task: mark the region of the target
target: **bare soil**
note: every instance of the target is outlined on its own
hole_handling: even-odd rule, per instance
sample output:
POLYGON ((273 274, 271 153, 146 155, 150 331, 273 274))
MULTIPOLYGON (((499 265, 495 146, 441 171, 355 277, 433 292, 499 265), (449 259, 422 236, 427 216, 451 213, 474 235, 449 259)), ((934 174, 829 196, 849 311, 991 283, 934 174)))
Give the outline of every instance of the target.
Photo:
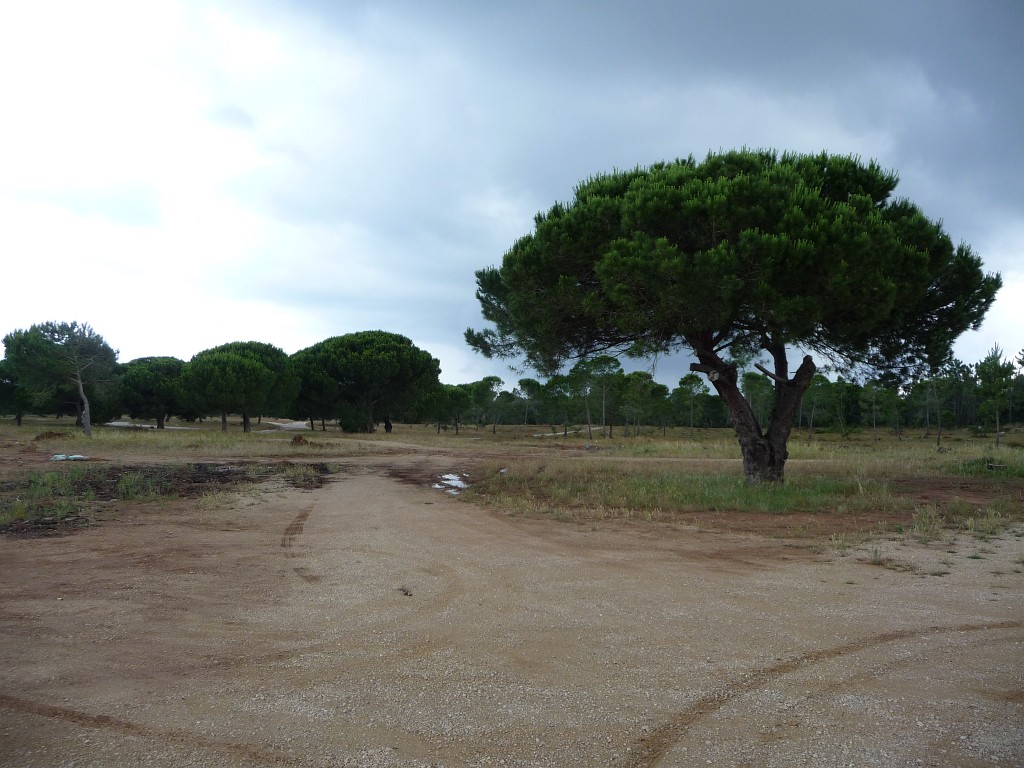
MULTIPOLYGON (((927 544, 901 539, 871 540, 839 551, 820 538, 794 538, 760 518, 696 519, 685 524, 575 524, 498 515, 431 487, 440 474, 465 471, 471 455, 403 446, 390 455, 347 460, 319 489, 295 488, 275 478, 219 496, 113 504, 101 523, 58 536, 0 537, 0 765, 7 766, 733 766, 1024 766, 1024 530, 1010 531, 990 540, 954 536, 927 544)), ((0 470, 41 462, 40 452, 0 445, 0 470)), ((842 530, 849 522, 818 515, 821 532, 842 530)), ((944 488, 913 488, 916 493, 944 493, 944 488)))

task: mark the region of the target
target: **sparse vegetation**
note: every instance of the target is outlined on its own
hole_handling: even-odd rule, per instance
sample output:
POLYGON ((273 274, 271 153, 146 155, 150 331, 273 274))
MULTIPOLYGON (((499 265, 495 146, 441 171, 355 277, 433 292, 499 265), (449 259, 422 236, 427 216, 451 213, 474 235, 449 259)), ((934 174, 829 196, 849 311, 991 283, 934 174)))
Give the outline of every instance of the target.
MULTIPOLYGON (((980 536, 991 536, 1024 518, 1020 501, 1024 485, 1012 478, 964 477, 961 469, 972 448, 965 444, 954 459, 914 440, 878 444, 819 440, 812 444, 794 444, 789 467, 789 482, 783 487, 751 487, 736 478, 729 464, 728 436, 722 435, 719 442, 675 440, 623 441, 596 453, 581 445, 582 453, 553 453, 545 458, 527 457, 490 462, 483 467, 471 492, 479 501, 518 514, 551 514, 563 520, 642 519, 685 522, 692 513, 828 516, 846 526, 831 533, 850 535, 857 531, 868 534, 906 533, 923 542, 943 539, 946 531, 965 530, 980 536)), ((814 535, 819 529, 812 525, 806 532, 814 535)))
MULTIPOLYGON (((319 487, 335 469, 324 463, 257 463, 250 460, 228 462, 202 462, 146 464, 83 461, 55 463, 52 469, 25 471, 0 479, 0 532, 31 534, 66 531, 93 523, 110 504, 158 500, 164 498, 199 498, 201 505, 223 507, 226 494, 233 493, 243 486, 262 482, 277 476, 292 487, 307 488, 319 487)), ((115 437, 107 445, 118 444, 122 440, 110 431, 96 430, 93 445, 104 445, 104 435, 111 434, 115 437)), ((153 447, 148 434, 135 432, 129 437, 138 445, 147 440, 147 448, 153 447)), ((164 441, 166 433, 161 433, 152 442, 164 441)), ((166 441, 175 445, 175 437, 166 441)), ((247 442, 236 438, 235 444, 247 442)))
POLYGON ((927 543, 936 539, 941 538, 944 525, 944 517, 933 507, 920 507, 915 510, 911 530, 915 538, 921 543, 927 543))
POLYGON ((966 476, 975 476, 989 477, 994 479, 1009 478, 1024 478, 1024 455, 1015 452, 1002 454, 997 457, 990 454, 966 459, 953 466, 955 471, 966 476))
POLYGON ((336 430, 294 433, 264 422, 251 433, 221 433, 217 422, 186 430, 96 428, 91 442, 51 420, 18 428, 0 425, 0 440, 16 441, 23 453, 36 455, 81 453, 101 461, 56 463, 50 471, 14 472, 0 478, 0 527, 49 517, 53 525, 95 508, 100 501, 143 501, 178 495, 201 495, 233 485, 258 483, 275 476, 296 487, 315 488, 339 461, 355 456, 389 452, 393 440, 447 450, 472 448, 473 482, 463 497, 515 515, 546 515, 563 521, 592 524, 610 520, 697 525, 702 527, 756 530, 774 536, 823 539, 840 553, 873 538, 904 534, 921 542, 943 541, 955 532, 965 532, 980 540, 995 537, 1024 519, 1024 452, 1003 450, 998 458, 1006 468, 991 473, 991 445, 965 432, 946 435, 956 450, 939 453, 929 441, 905 432, 900 439, 875 440, 869 436, 817 434, 814 440, 792 440, 786 485, 749 486, 734 470, 739 459, 733 435, 727 430, 668 429, 665 436, 590 438, 584 433, 554 436, 533 426, 500 426, 439 434, 432 425, 397 425, 394 435, 346 435, 336 430), (224 467, 215 486, 207 482, 197 491, 187 473, 196 467, 224 467), (154 456, 160 468, 140 466, 139 457, 154 456), (187 457, 192 464, 175 462, 174 457, 187 457))
POLYGON ((636 518, 666 520, 678 519, 690 512, 736 512, 781 515, 797 512, 814 513, 829 511, 848 513, 870 510, 894 516, 909 506, 875 480, 807 475, 793 476, 786 486, 751 487, 731 472, 700 467, 689 468, 666 462, 614 462, 555 457, 550 459, 523 459, 506 467, 488 466, 482 473, 484 479, 473 486, 479 499, 487 503, 512 506, 517 511, 567 511, 577 518, 636 518))
POLYGON ((364 455, 388 450, 382 442, 379 448, 370 440, 352 440, 336 431, 317 434, 317 439, 293 446, 294 433, 266 425, 254 428, 253 433, 219 433, 219 422, 207 422, 181 429, 148 429, 94 428, 92 439, 85 439, 80 433, 43 429, 36 431, 26 427, 21 430, 3 430, 0 434, 23 441, 31 441, 34 449, 42 453, 80 454, 95 458, 128 460, 138 456, 183 456, 213 459, 228 457, 242 460, 275 457, 299 458, 332 455, 364 455))
POLYGON ((159 496, 162 490, 160 481, 154 474, 141 471, 130 471, 122 473, 117 479, 116 488, 116 494, 119 499, 126 500, 137 500, 159 496))
POLYGON ((830 543, 833 549, 840 555, 845 555, 849 548, 849 544, 847 541, 845 534, 839 534, 833 533, 830 538, 830 543))

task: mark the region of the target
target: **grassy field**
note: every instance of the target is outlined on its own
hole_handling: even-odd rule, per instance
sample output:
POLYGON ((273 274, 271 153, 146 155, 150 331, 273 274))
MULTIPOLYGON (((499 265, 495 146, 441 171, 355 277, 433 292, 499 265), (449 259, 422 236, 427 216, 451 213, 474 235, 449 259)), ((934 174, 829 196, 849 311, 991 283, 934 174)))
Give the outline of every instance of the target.
POLYGON ((790 442, 785 485, 750 487, 742 479, 738 446, 728 430, 698 431, 692 440, 688 430, 677 430, 675 435, 588 441, 559 439, 558 446, 578 445, 583 451, 574 455, 528 456, 484 462, 471 489, 477 501, 524 514, 544 514, 575 521, 626 519, 688 522, 712 512, 720 520, 729 515, 751 516, 829 516, 833 527, 919 533, 922 537, 945 528, 989 533, 1024 520, 1024 450, 1004 435, 1003 446, 996 450, 993 437, 963 432, 944 436, 941 451, 933 435, 914 433, 878 438, 862 433, 843 440, 836 435, 795 436, 790 442))
POLYGON ((934 435, 906 432, 901 438, 861 431, 845 439, 833 434, 793 435, 785 485, 752 487, 743 484, 735 438, 729 430, 650 430, 638 437, 591 438, 579 427, 566 435, 546 427, 500 426, 441 432, 427 425, 397 425, 394 434, 347 435, 337 431, 289 430, 267 421, 245 435, 235 421, 224 435, 217 419, 189 429, 97 428, 90 440, 66 420, 36 420, 19 427, 0 421, 0 440, 6 461, 0 466, 0 529, 44 520, 57 524, 87 521, 98 503, 211 493, 276 476, 297 484, 310 483, 330 470, 331 463, 357 456, 386 458, 407 443, 459 456, 472 480, 466 498, 510 514, 548 516, 574 522, 625 521, 700 523, 713 516, 718 525, 768 532, 895 532, 930 538, 952 529, 987 535, 1024 520, 1024 446, 1020 433, 1005 434, 997 450, 992 436, 963 432, 944 434, 941 450, 934 435), (18 455, 78 454, 105 458, 104 462, 61 462, 26 470, 18 455), (218 461, 230 468, 214 471, 218 461))

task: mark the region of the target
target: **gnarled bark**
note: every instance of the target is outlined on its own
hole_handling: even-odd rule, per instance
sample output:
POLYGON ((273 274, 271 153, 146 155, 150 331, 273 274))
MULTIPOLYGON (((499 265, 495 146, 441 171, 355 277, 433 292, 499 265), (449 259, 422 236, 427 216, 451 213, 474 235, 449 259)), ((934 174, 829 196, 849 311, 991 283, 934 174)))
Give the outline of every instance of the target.
POLYGON ((784 349, 780 346, 771 350, 775 365, 775 373, 759 368, 775 382, 775 398, 767 429, 763 429, 754 412, 740 390, 737 369, 712 352, 698 351, 697 356, 700 363, 691 365, 691 370, 705 372, 729 411, 742 453, 744 477, 749 484, 784 482, 785 463, 788 458, 787 444, 801 399, 811 383, 816 367, 811 357, 807 355, 793 377, 789 378, 784 349))

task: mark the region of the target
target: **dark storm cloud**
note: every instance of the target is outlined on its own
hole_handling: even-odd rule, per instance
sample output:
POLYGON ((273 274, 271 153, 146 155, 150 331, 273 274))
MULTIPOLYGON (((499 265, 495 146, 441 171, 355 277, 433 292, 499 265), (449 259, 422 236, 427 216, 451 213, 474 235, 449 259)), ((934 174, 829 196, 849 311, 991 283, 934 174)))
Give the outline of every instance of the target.
MULTIPOLYGON (((264 168, 238 185, 270 214, 301 226, 355 225, 372 234, 372 257, 391 294, 404 297, 392 323, 414 316, 445 333, 459 333, 432 310, 437 299, 453 305, 472 295, 474 269, 498 262, 505 249, 530 227, 533 212, 570 197, 577 182, 595 173, 736 146, 843 152, 874 158, 901 173, 899 192, 948 224, 954 239, 975 239, 993 226, 1004 206, 1020 203, 1015 174, 1022 149, 1006 132, 1021 108, 1016 72, 1024 68, 1013 30, 1022 13, 1009 3, 910 2, 906 3, 730 2, 715 3, 469 3, 465 2, 263 3, 264 14, 295 25, 361 61, 357 76, 339 66, 332 74, 346 80, 347 96, 321 105, 337 136, 299 145, 305 161, 264 168), (501 221, 469 213, 473 200, 491 188, 516 201, 501 221)), ((366 287, 347 278, 361 245, 349 245, 317 254, 317 270, 355 295, 366 287)), ((256 290, 302 291, 296 281, 273 281, 256 290)), ((368 317, 372 300, 349 295, 350 304, 367 304, 368 317)))
MULTIPOLYGON (((84 104, 105 103, 112 112, 91 121, 94 132, 70 145, 57 131, 19 169, 30 199, 54 202, 77 215, 154 228, 148 251, 182 253, 197 267, 196 280, 243 307, 260 307, 252 322, 267 318, 266 340, 293 350, 330 335, 380 326, 446 350, 450 375, 506 375, 502 366, 474 356, 461 342, 462 329, 482 323, 474 293, 474 270, 497 263, 515 240, 531 229, 535 212, 570 198, 577 183, 597 173, 741 146, 857 154, 899 172, 898 190, 979 250, 988 267, 1006 272, 1008 286, 991 314, 1008 349, 1024 344, 1012 319, 1024 300, 1020 254, 1024 228, 1021 143, 1024 6, 1018 2, 763 0, 494 3, 404 0, 231 0, 215 5, 176 0, 152 29, 168 36, 137 82, 153 85, 143 111, 104 89, 104 77, 80 76, 97 94, 65 94, 84 104), (93 153, 125 121, 135 129, 93 153), (36 169, 61 145, 69 148, 39 174, 36 169), (91 158, 69 182, 61 169, 91 158), (287 322, 287 342, 274 334, 287 322)), ((67 220, 47 226, 47 211, 19 208, 26 241, 39 229, 62 234, 67 220)), ((658 377, 674 385, 673 360, 661 360, 658 377)), ((49 81, 51 91, 64 83, 64 62, 49 81)), ((139 244, 103 231, 132 254, 139 244)), ((19 136, 31 141, 40 133, 27 121, 19 136)), ((118 17, 111 6, 94 37, 118 17)), ((134 57, 151 49, 147 41, 129 49, 134 57)), ((112 72, 129 71, 111 52, 112 72)), ((111 245, 96 241, 97 255, 111 245)))

